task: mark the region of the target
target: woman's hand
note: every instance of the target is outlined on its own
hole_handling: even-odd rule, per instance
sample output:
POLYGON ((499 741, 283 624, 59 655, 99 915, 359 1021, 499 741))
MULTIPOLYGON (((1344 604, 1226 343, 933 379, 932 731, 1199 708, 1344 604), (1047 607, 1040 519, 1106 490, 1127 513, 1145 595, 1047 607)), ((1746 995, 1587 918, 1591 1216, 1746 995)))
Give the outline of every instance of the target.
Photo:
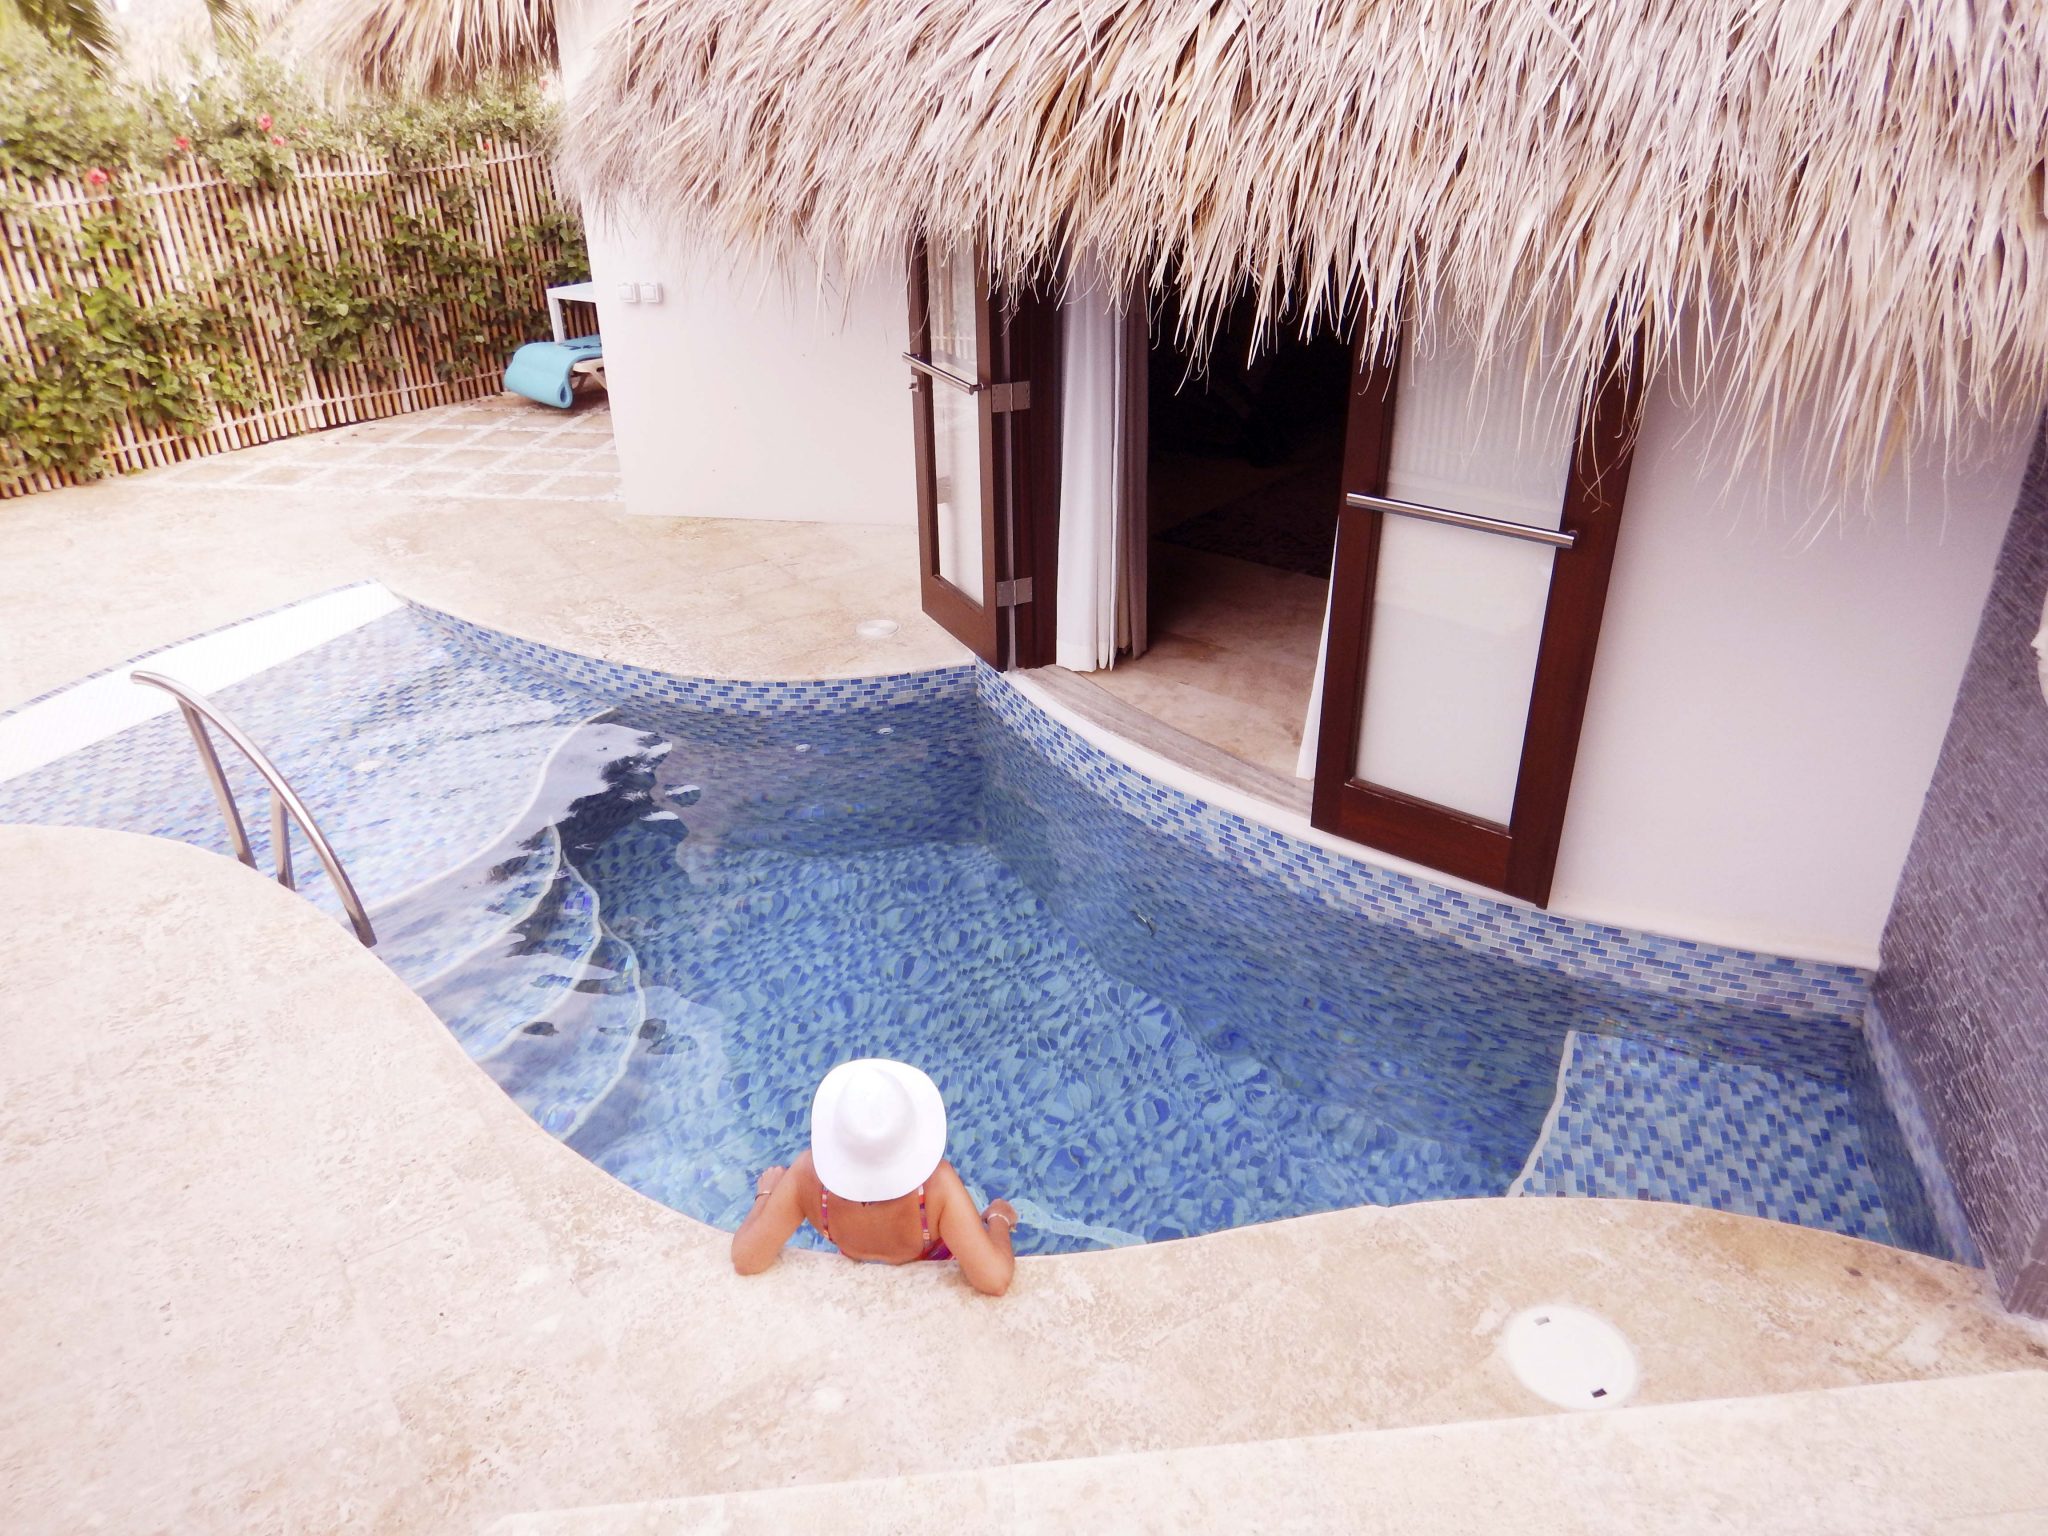
POLYGON ((732 1240, 732 1259, 736 1272, 743 1275, 756 1274, 768 1268, 805 1219, 798 1200, 803 1184, 786 1167, 772 1166, 761 1173, 757 1180, 757 1195, 732 1240))
POLYGON ((1015 1270, 1011 1232, 1017 1220, 1014 1209, 1007 1201, 994 1200, 978 1213, 974 1199, 950 1164, 942 1162, 933 1176, 939 1200, 937 1230, 959 1264, 962 1275, 973 1288, 984 1295, 999 1296, 1008 1290, 1015 1270))

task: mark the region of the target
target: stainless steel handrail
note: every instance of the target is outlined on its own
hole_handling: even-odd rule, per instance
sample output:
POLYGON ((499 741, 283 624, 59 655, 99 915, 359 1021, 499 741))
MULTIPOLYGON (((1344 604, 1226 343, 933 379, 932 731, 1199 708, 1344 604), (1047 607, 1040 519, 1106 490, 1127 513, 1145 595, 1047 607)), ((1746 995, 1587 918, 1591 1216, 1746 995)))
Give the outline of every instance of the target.
POLYGON ((1566 550, 1574 548, 1576 535, 1516 523, 1511 521, 1362 493, 1346 493, 1346 505, 1363 510, 1378 511, 1481 532, 1503 535, 1566 550))
POLYGON ((901 357, 916 370, 934 378, 944 381, 970 394, 978 394, 984 391, 988 386, 953 371, 911 352, 904 352, 901 357))
POLYGON ((369 917, 343 865, 302 799, 258 745, 203 695, 162 674, 138 669, 130 674, 133 682, 163 690, 176 701, 192 736, 228 828, 238 860, 253 869, 256 865, 247 832, 218 755, 205 728, 210 722, 250 761, 272 792, 272 838, 278 883, 295 891, 289 832, 289 821, 296 820, 330 876, 359 941, 370 948, 377 942, 369 917))

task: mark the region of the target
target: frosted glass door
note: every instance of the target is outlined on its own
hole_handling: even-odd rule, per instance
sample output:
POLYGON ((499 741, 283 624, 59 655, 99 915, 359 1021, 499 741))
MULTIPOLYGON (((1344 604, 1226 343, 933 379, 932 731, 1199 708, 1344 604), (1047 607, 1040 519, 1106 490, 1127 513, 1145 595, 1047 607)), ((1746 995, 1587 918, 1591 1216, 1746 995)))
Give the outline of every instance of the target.
MULTIPOLYGON (((986 604, 984 554, 981 404, 977 395, 941 376, 933 377, 933 461, 938 575, 976 604, 986 604)), ((938 367, 968 383, 980 378, 978 335, 979 285, 972 256, 955 254, 947 258, 926 257, 930 323, 929 358, 938 367)))
MULTIPOLYGON (((1381 515, 1354 775, 1359 780, 1505 827, 1511 818, 1556 549, 1502 532, 1455 526, 1389 511, 1381 515)), ((1386 499, 1553 532, 1561 525, 1576 417, 1551 394, 1526 388, 1518 369, 1497 367, 1481 375, 1471 349, 1445 345, 1427 353, 1411 343, 1400 363, 1384 476, 1386 499)))
POLYGON ((996 668, 1007 664, 1008 630, 1000 604, 1014 530, 999 536, 1012 520, 1016 459, 1010 430, 997 431, 997 394, 1012 400, 1018 392, 1004 373, 1019 364, 1007 319, 994 313, 981 263, 970 249, 934 253, 921 248, 912 253, 908 271, 910 348, 903 354, 911 374, 917 481, 921 600, 926 613, 996 668))
POLYGON ((1483 372, 1471 347, 1418 344, 1412 334, 1397 360, 1362 354, 1351 378, 1342 498, 1328 618, 1311 817, 1314 826, 1542 905, 1555 872, 1627 484, 1637 396, 1627 356, 1614 355, 1590 401, 1565 401, 1524 381, 1523 350, 1510 345, 1483 372))

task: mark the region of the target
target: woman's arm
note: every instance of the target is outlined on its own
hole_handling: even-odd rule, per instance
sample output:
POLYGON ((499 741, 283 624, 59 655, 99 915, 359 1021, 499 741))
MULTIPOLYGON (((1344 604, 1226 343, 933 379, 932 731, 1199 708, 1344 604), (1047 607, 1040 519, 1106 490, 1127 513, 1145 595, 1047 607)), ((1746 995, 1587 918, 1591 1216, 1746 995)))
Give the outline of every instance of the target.
POLYGON ((766 1170, 757 1181, 757 1196, 752 1208, 734 1235, 731 1250, 734 1269, 741 1275, 755 1275, 772 1266, 783 1249, 805 1219, 799 1196, 799 1182, 788 1170, 777 1167, 766 1170))
POLYGON ((939 1234, 956 1259, 966 1280, 979 1292, 993 1296, 1003 1296, 1011 1283, 1015 1265, 1011 1236, 1016 1220, 1014 1210, 1003 1200, 992 1201, 986 1214, 977 1215, 971 1196, 950 1166, 942 1170, 938 1181, 945 1185, 945 1202, 940 1214, 939 1234))

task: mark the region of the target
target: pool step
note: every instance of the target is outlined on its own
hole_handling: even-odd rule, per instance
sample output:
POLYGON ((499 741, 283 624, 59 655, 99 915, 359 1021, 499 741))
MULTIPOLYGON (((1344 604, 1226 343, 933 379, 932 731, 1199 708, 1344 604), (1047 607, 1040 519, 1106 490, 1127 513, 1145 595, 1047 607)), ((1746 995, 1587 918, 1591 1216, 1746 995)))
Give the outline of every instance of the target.
MULTIPOLYGON (((709 1221, 736 1225, 752 1202, 754 1171, 786 1157, 781 1139, 771 1136, 756 1140, 738 1126, 720 1131, 717 1147, 705 1147, 693 1132, 727 1125, 726 1020, 716 1009, 697 1004, 672 989, 642 981, 646 1012, 612 1085, 564 1139, 569 1146, 628 1185, 666 1203, 699 1212, 709 1221)), ((811 1246, 800 1232, 799 1246, 811 1246)))
POLYGON ((624 1071, 647 1015, 638 960, 631 947, 600 927, 598 938, 581 971, 543 1016, 525 1024, 477 1059, 496 1081, 548 1133, 564 1140, 578 1130, 624 1071))
POLYGON ((949 1527, 980 1531, 1281 1531, 1489 1536, 1504 1531, 1605 1536, 1646 1531, 1783 1536, 1874 1531, 2017 1533, 2048 1530, 2048 1459, 2028 1453, 2048 1407, 2048 1373, 2018 1372, 1566 1414, 1423 1425, 809 1484, 507 1516, 486 1527, 487 1536, 624 1536, 829 1530, 853 1535, 921 1529, 941 1510, 949 1527))
POLYGON ((543 1019, 582 978, 600 939, 596 895, 571 865, 561 864, 535 907, 457 966, 417 989, 473 1058, 496 1049, 527 1024, 543 1019))
POLYGON ((535 911, 553 883, 562 864, 559 834, 551 825, 532 835, 530 846, 507 850, 502 843, 447 875, 374 912, 380 940, 374 953, 416 991, 458 968, 535 911))
POLYGON ((525 806, 491 842, 468 859, 371 909, 380 939, 375 953, 418 991, 492 944, 538 905, 562 859, 564 832, 583 834, 644 814, 645 784, 665 746, 643 732, 601 716, 583 723, 561 740, 542 767, 525 806))
POLYGON ((1509 1190, 1512 1194, 1664 1199, 1701 1204, 1904 1247, 1889 1220, 1847 1081, 1679 1050, 1657 1041, 1576 1031, 1568 1035, 1554 1103, 1523 1170, 1509 1190))
POLYGON ((472 1058, 500 1057, 493 1068, 523 1102, 560 1135, 579 1124, 617 1075, 613 1060, 623 1060, 644 1005, 640 1002, 638 957, 599 921, 597 894, 572 861, 569 853, 648 813, 653 765, 667 748, 647 733, 601 717, 585 722, 561 742, 543 766, 526 806, 485 849, 374 910, 380 941, 376 953, 439 1014, 472 1058))

